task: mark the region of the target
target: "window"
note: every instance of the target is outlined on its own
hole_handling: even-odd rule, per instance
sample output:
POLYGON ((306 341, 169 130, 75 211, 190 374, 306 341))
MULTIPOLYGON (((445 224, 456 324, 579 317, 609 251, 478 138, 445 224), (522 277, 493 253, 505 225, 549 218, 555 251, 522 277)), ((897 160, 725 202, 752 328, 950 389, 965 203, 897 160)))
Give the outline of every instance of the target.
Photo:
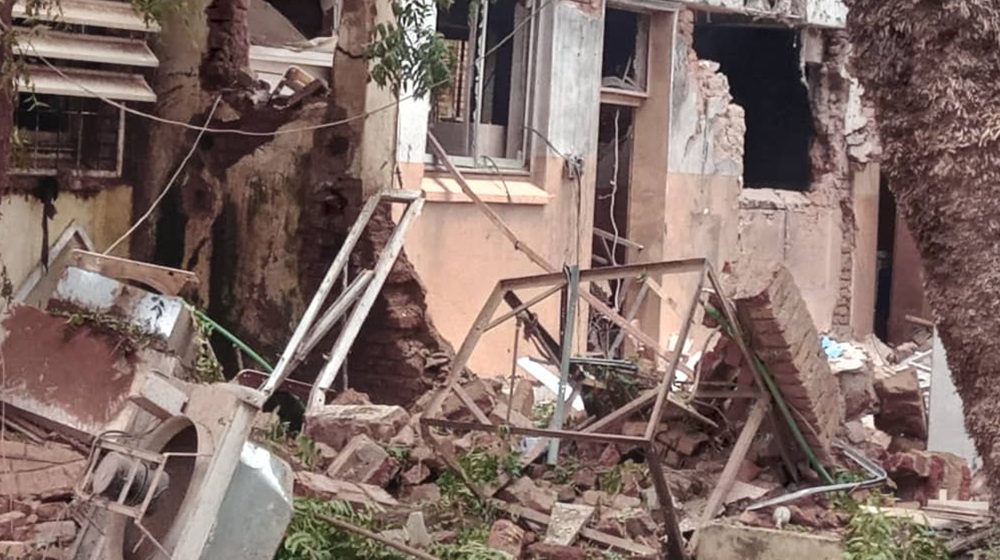
POLYGON ((429 130, 438 138, 445 150, 460 166, 489 168, 497 167, 520 168, 524 166, 527 141, 525 122, 528 101, 527 88, 530 77, 529 51, 531 24, 523 21, 529 17, 529 9, 516 0, 480 1, 456 0, 449 9, 439 11, 436 30, 451 44, 455 57, 452 83, 440 94, 432 105, 429 120, 429 130))
POLYGON ((649 15, 610 8, 606 10, 604 22, 603 57, 602 62, 602 89, 619 90, 642 93, 647 91, 648 43, 649 15))
POLYGON ((22 173, 38 175, 54 175, 61 171, 70 171, 91 176, 118 177, 121 173, 124 121, 123 112, 95 98, 30 94, 21 93, 15 117, 18 144, 14 151, 14 166, 22 173))
POLYGON ((721 71, 728 79, 734 102, 744 108, 746 129, 744 153, 744 186, 748 188, 770 188, 798 191, 809 191, 812 175, 810 148, 815 133, 808 91, 803 79, 799 30, 780 27, 767 27, 759 24, 736 22, 718 17, 716 23, 700 22, 695 27, 694 45, 699 58, 719 62, 721 71))

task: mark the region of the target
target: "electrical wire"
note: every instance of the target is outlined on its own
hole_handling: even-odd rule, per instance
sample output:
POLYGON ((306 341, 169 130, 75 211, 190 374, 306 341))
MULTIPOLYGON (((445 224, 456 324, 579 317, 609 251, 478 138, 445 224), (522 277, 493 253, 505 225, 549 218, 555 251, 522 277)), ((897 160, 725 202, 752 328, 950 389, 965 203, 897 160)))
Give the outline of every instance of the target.
MULTIPOLYGON (((135 232, 141 224, 145 222, 152 214, 154 210, 166 196, 196 151, 207 128, 201 128, 191 147, 161 192, 142 216, 123 234, 106 249, 103 254, 107 255, 112 252, 115 248, 135 232)), ((211 108, 206 121, 206 125, 210 123, 223 97, 218 96, 211 108)))
MULTIPOLYGON (((30 41, 26 43, 33 53, 31 56, 36 58, 62 78, 97 99, 126 113, 152 121, 198 131, 216 134, 230 134, 254 137, 265 137, 314 131, 346 125, 396 107, 403 101, 416 98, 416 93, 408 94, 380 107, 337 121, 288 129, 283 129, 267 132, 246 131, 237 129, 227 129, 193 125, 187 122, 164 118, 133 108, 109 98, 94 91, 70 76, 41 55, 30 41)), ((547 0, 536 9, 493 47, 475 59, 477 63, 493 54, 514 37, 528 23, 534 19, 555 0, 547 0)), ((431 89, 446 85, 452 78, 439 81, 431 85, 431 89)), ((13 31, 9 26, 0 22, 0 26, 7 32, 13 31)))

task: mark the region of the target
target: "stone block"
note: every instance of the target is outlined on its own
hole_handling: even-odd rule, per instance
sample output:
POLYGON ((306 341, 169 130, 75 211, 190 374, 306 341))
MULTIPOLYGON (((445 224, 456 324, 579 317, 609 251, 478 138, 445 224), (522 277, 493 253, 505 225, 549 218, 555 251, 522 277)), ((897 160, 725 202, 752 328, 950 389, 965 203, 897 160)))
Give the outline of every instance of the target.
POLYGON ((571 545, 577 538, 580 532, 590 520, 596 510, 593 506, 558 503, 553 507, 544 541, 546 543, 567 546, 571 545))
POLYGON ((326 444, 339 451, 356 435, 365 435, 377 442, 388 443, 409 421, 409 416, 404 408, 397 406, 369 405, 340 405, 332 404, 324 406, 317 412, 306 416, 306 434, 314 440, 326 444))
POLYGON ((929 499, 937 499, 940 491, 945 489, 949 499, 968 500, 971 493, 971 472, 965 460, 953 454, 940 452, 909 451, 889 454, 883 462, 883 466, 897 486, 897 494, 901 499, 924 502, 929 499))
POLYGON ((517 503, 527 508, 544 513, 549 513, 552 509, 556 502, 558 494, 555 490, 537 485, 528 477, 521 477, 502 490, 499 496, 505 500, 517 503))
POLYGON ((715 522, 705 526, 700 530, 695 557, 699 560, 787 560, 797 558, 807 558, 811 560, 841 560, 844 553, 842 539, 808 532, 775 530, 715 522))
POLYGON ((382 507, 395 507, 399 505, 395 499, 381 488, 376 486, 332 479, 323 475, 306 471, 299 471, 294 474, 294 495, 325 500, 340 500, 356 505, 382 507))
POLYGON ((399 463, 387 453, 381 446, 365 435, 359 435, 354 437, 332 462, 326 473, 329 477, 348 481, 369 484, 384 488, 394 477, 399 469, 399 463))
POLYGON ((926 441, 928 434, 924 401, 915 369, 907 367, 897 369, 887 376, 880 376, 875 382, 875 388, 880 404, 879 412, 875 416, 875 426, 894 437, 912 438, 926 441))
POLYGON ((495 522, 491 527, 488 538, 487 543, 488 548, 509 554, 511 557, 516 559, 521 557, 524 545, 525 537, 525 531, 514 523, 506 519, 502 519, 495 522))
POLYGON ((558 545, 542 542, 538 542, 529 546, 527 550, 527 557, 532 560, 586 560, 587 556, 583 550, 575 547, 558 545))

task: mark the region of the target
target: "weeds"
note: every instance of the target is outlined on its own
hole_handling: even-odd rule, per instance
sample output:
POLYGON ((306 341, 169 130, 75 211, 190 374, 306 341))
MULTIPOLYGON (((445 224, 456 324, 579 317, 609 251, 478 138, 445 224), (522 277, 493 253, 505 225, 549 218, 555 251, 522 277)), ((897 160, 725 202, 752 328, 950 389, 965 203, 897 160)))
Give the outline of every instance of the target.
MULTIPOLYGON (((942 541, 927 527, 917 523, 909 518, 888 516, 877 510, 855 507, 850 521, 847 527, 844 560, 947 560, 950 556, 942 541)), ((876 507, 882 503, 882 496, 875 492, 868 501, 868 505, 876 507)))

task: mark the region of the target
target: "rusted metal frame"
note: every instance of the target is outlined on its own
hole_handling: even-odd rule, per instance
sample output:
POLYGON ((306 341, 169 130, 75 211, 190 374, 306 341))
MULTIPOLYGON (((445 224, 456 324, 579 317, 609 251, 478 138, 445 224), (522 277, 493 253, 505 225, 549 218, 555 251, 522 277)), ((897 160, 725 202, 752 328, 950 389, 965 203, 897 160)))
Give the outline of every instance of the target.
POLYGON ((668 394, 670 394, 676 371, 680 362, 683 348, 687 340, 701 300, 701 294, 707 274, 708 261, 703 261, 699 274, 698 282, 679 334, 676 345, 668 367, 661 384, 652 413, 646 428, 645 436, 647 440, 653 441, 657 427, 661 421, 668 394))
MULTIPOLYGON (((635 299, 630 306, 625 316, 625 320, 633 321, 642 305, 650 288, 648 278, 643 280, 635 299)), ((609 355, 614 355, 623 342, 626 334, 624 330, 619 330, 609 350, 609 355)))
POLYGON ((392 269, 403 247, 406 233, 413 222, 420 214, 425 202, 423 198, 416 198, 407 203, 406 209, 394 229, 390 238, 381 251, 372 278, 361 297, 354 306, 330 352, 330 358, 319 374, 310 396, 307 410, 314 410, 325 404, 325 391, 331 387, 345 360, 349 351, 392 269))
POLYGON ((499 429, 512 434, 535 437, 560 438, 585 442, 591 442, 636 445, 644 445, 649 441, 641 437, 616 434, 592 433, 558 429, 532 428, 519 427, 511 425, 501 425, 456 421, 434 418, 421 418, 421 422, 429 426, 434 427, 457 430, 491 432, 499 429))
POLYGON ((657 452, 655 444, 650 438, 645 444, 644 453, 653 482, 656 494, 662 510, 667 539, 663 546, 663 552, 668 560, 687 560, 687 554, 672 496, 665 475, 661 459, 657 452))
POLYGON ((754 389, 744 390, 698 390, 692 394, 692 399, 756 399, 766 394, 754 389))
MULTIPOLYGON (((558 364, 561 351, 559 344, 555 339, 541 323, 537 314, 527 309, 521 311, 522 320, 525 326, 525 335, 533 339, 539 345, 539 349, 546 359, 554 363, 558 364)), ((522 305, 520 298, 513 292, 508 292, 503 295, 504 302, 509 306, 513 308, 522 305)), ((555 288, 558 292, 559 287, 555 288)))
MULTIPOLYGON (((586 283, 623 279, 634 277, 700 272, 708 263, 703 257, 683 260, 667 261, 585 269, 580 271, 580 283, 586 283)), ((564 272, 557 272, 506 279, 500 281, 500 287, 507 290, 515 290, 560 285, 566 285, 567 281, 564 272)))
MULTIPOLYGON (((475 192, 470 186, 462 174, 454 165, 438 141, 431 132, 427 134, 428 144, 433 153, 455 179, 463 193, 471 199, 490 221, 494 223, 512 243, 515 249, 522 252, 533 262, 548 272, 555 273, 557 269, 539 254, 521 241, 505 222, 475 192)), ((623 329, 644 344, 655 350, 657 354, 668 360, 670 356, 653 338, 635 327, 614 310, 588 291, 583 291, 580 296, 594 309, 603 314, 616 325, 623 329)), ((682 369, 690 373, 690 369, 683 365, 682 369)), ((705 262, 704 258, 692 260, 705 262)), ((675 265, 686 261, 676 261, 675 265)))
MULTIPOLYGON (((587 427, 582 431, 589 432, 597 432, 618 422, 630 415, 654 402, 658 394, 658 389, 653 388, 646 391, 625 405, 587 427)), ((701 414, 672 394, 668 394, 667 402, 676 406, 701 422, 712 427, 718 427, 717 423, 701 414)))
POLYGON ((467 408, 471 411, 478 421, 488 424, 493 424, 485 413, 478 405, 475 401, 462 386, 456 384, 452 388, 453 391, 467 408))
POLYGON ((444 400, 456 385, 471 355, 482 336, 486 332, 485 328, 490 322, 506 291, 497 283, 467 334, 452 363, 448 378, 444 386, 431 401, 427 409, 427 417, 435 417, 439 412, 444 400))
POLYGON ((554 286, 548 290, 521 304, 493 321, 488 326, 484 327, 484 331, 489 331, 496 327, 548 298, 562 289, 562 286, 554 286))
POLYGON ((291 372, 291 365, 299 348, 302 344, 320 313, 323 305, 334 286, 337 279, 347 266, 349 258, 381 200, 381 193, 369 197, 351 228, 340 250, 331 264, 312 300, 307 308, 272 373, 261 389, 265 397, 269 397, 291 372))
MULTIPOLYGON (((717 483, 710 496, 701 517, 701 526, 710 521, 720 510, 726 497, 735 483, 737 474, 762 423, 765 418, 770 407, 770 396, 763 396, 755 403, 731 452, 717 483)), ((697 545, 698 533, 697 529, 691 540, 690 547, 693 551, 697 545)))

